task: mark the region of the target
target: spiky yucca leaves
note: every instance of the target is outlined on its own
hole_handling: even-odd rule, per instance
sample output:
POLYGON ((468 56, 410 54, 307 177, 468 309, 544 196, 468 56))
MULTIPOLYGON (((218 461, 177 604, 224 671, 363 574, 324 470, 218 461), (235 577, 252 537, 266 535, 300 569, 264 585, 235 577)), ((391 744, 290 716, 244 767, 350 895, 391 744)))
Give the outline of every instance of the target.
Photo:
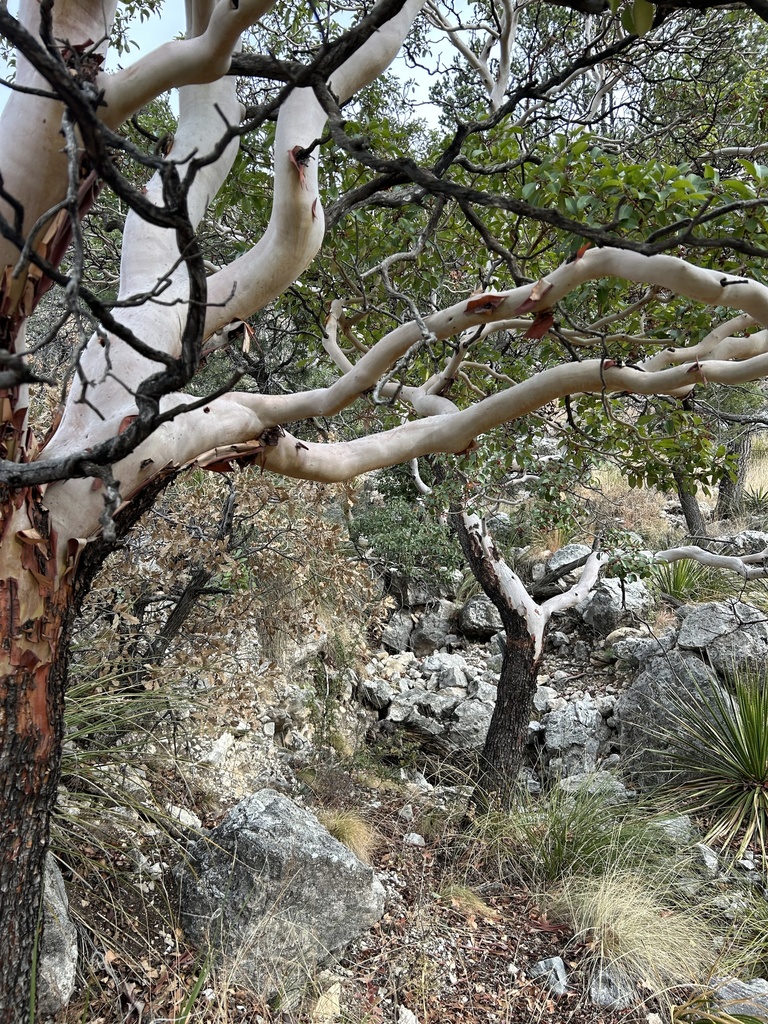
POLYGON ((672 1024, 765 1024, 765 1019, 742 1013, 729 1013, 727 1007, 717 1007, 713 1005, 712 993, 705 991, 696 993, 684 1002, 672 1007, 671 1018, 672 1024))
POLYGON ((689 559, 682 559, 674 562, 657 564, 652 567, 652 579, 656 589, 662 594, 682 602, 695 602, 719 599, 733 594, 733 576, 727 572, 712 568, 689 559))
POLYGON ((768 832, 768 682, 764 676, 736 674, 731 695, 716 689, 698 692, 698 700, 678 709, 675 715, 675 724, 669 738, 673 741, 672 761, 684 776, 675 790, 684 797, 692 812, 706 815, 711 823, 706 840, 736 847, 736 857, 741 856, 754 841, 758 843, 765 863, 768 832))

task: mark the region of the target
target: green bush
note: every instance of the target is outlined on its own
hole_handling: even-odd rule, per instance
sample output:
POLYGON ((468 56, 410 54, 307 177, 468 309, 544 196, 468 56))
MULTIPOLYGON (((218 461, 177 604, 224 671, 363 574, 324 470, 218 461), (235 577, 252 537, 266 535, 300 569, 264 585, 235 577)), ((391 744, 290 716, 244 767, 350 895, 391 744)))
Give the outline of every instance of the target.
POLYGON ((369 501, 355 513, 350 531, 353 541, 386 569, 398 569, 410 576, 420 571, 432 573, 454 569, 463 563, 459 546, 448 530, 431 511, 402 497, 394 496, 378 502, 369 501))
POLYGON ((765 862, 768 833, 768 686, 764 675, 736 674, 732 694, 724 694, 721 690, 699 691, 697 701, 678 708, 668 737, 672 743, 671 758, 683 777, 676 790, 686 801, 692 811, 704 815, 710 822, 707 841, 719 841, 728 846, 737 845, 737 856, 741 856, 753 841, 758 842, 765 862))
POLYGON ((658 592, 683 603, 716 600, 732 595, 734 591, 734 574, 707 566, 690 559, 681 559, 673 562, 655 564, 652 568, 652 583, 658 592))

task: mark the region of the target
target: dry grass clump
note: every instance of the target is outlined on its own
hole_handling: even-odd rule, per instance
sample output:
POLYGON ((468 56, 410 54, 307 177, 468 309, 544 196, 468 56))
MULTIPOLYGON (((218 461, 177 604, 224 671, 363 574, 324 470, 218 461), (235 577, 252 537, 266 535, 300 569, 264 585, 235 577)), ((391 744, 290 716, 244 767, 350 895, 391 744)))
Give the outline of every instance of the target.
POLYGON ((663 537, 669 530, 669 523, 663 514, 667 499, 663 493, 653 488, 630 488, 625 479, 616 467, 606 464, 595 473, 596 491, 589 494, 596 509, 596 518, 621 524, 627 530, 640 533, 650 539, 663 537))
POLYGON ((437 895, 440 900, 446 902, 461 915, 466 918, 479 917, 492 919, 496 917, 497 913, 480 895, 477 891, 470 886, 457 882, 449 882, 442 886, 437 895))
POLYGON ((375 830, 359 815, 352 811, 339 809, 326 808, 318 812, 318 819, 333 837, 349 849, 357 858, 365 863, 369 863, 377 842, 377 835, 375 830))
POLYGON ((660 994, 674 988, 701 982, 711 972, 715 958, 714 942, 701 915, 675 908, 671 897, 669 876, 659 872, 627 870, 618 862, 604 874, 595 876, 573 875, 562 879, 557 889, 548 894, 545 901, 549 916, 568 925, 574 933, 574 942, 586 948, 596 970, 607 969, 629 986, 639 986, 660 994))

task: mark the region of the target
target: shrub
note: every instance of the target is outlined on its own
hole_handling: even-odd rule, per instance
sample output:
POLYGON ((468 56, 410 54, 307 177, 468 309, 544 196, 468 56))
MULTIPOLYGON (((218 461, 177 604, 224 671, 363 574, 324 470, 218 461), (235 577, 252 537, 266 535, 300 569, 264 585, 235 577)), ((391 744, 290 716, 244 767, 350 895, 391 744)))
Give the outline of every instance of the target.
POLYGON ((727 847, 738 841, 736 856, 741 856, 754 839, 758 841, 764 861, 768 831, 768 689, 764 676, 736 674, 731 696, 716 689, 709 691, 698 690, 698 701, 676 709, 674 729, 668 735, 673 744, 672 761, 684 776, 677 787, 693 812, 705 815, 711 823, 706 841, 722 841, 727 847))
POLYGON ((682 559, 674 562, 657 564, 652 567, 652 580, 655 587, 660 593, 683 603, 721 599, 733 593, 733 574, 710 567, 689 559, 682 559))
POLYGON ((601 791, 584 786, 574 794, 557 787, 541 799, 526 797, 512 813, 493 811, 477 817, 469 826, 468 837, 478 853, 489 862, 494 862, 502 876, 514 872, 522 883, 534 889, 545 888, 573 873, 586 875, 602 873, 619 856, 625 864, 645 863, 656 857, 665 839, 639 809, 610 805, 601 791))
POLYGON ((612 976, 628 986, 648 985, 654 992, 661 993, 673 987, 691 984, 707 976, 715 959, 714 942, 701 918, 675 905, 672 876, 664 871, 636 870, 623 864, 619 856, 603 874, 588 877, 578 874, 565 878, 556 891, 546 898, 546 908, 551 919, 567 924, 574 931, 574 942, 585 946, 595 971, 608 968, 612 976))

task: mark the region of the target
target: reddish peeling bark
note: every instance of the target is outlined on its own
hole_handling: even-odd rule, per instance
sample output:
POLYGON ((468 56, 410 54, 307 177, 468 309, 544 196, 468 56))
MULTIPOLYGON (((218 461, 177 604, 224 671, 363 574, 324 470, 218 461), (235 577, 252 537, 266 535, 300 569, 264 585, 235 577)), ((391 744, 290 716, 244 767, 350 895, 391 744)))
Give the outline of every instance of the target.
POLYGON ((3 937, 3 955, 0 959, 0 1024, 18 1024, 29 1019, 32 953, 37 932, 50 815, 55 802, 61 750, 67 628, 72 595, 72 571, 59 571, 56 536, 51 529, 37 489, 8 496, 4 505, 0 546, 0 802, 0 933, 3 937))

